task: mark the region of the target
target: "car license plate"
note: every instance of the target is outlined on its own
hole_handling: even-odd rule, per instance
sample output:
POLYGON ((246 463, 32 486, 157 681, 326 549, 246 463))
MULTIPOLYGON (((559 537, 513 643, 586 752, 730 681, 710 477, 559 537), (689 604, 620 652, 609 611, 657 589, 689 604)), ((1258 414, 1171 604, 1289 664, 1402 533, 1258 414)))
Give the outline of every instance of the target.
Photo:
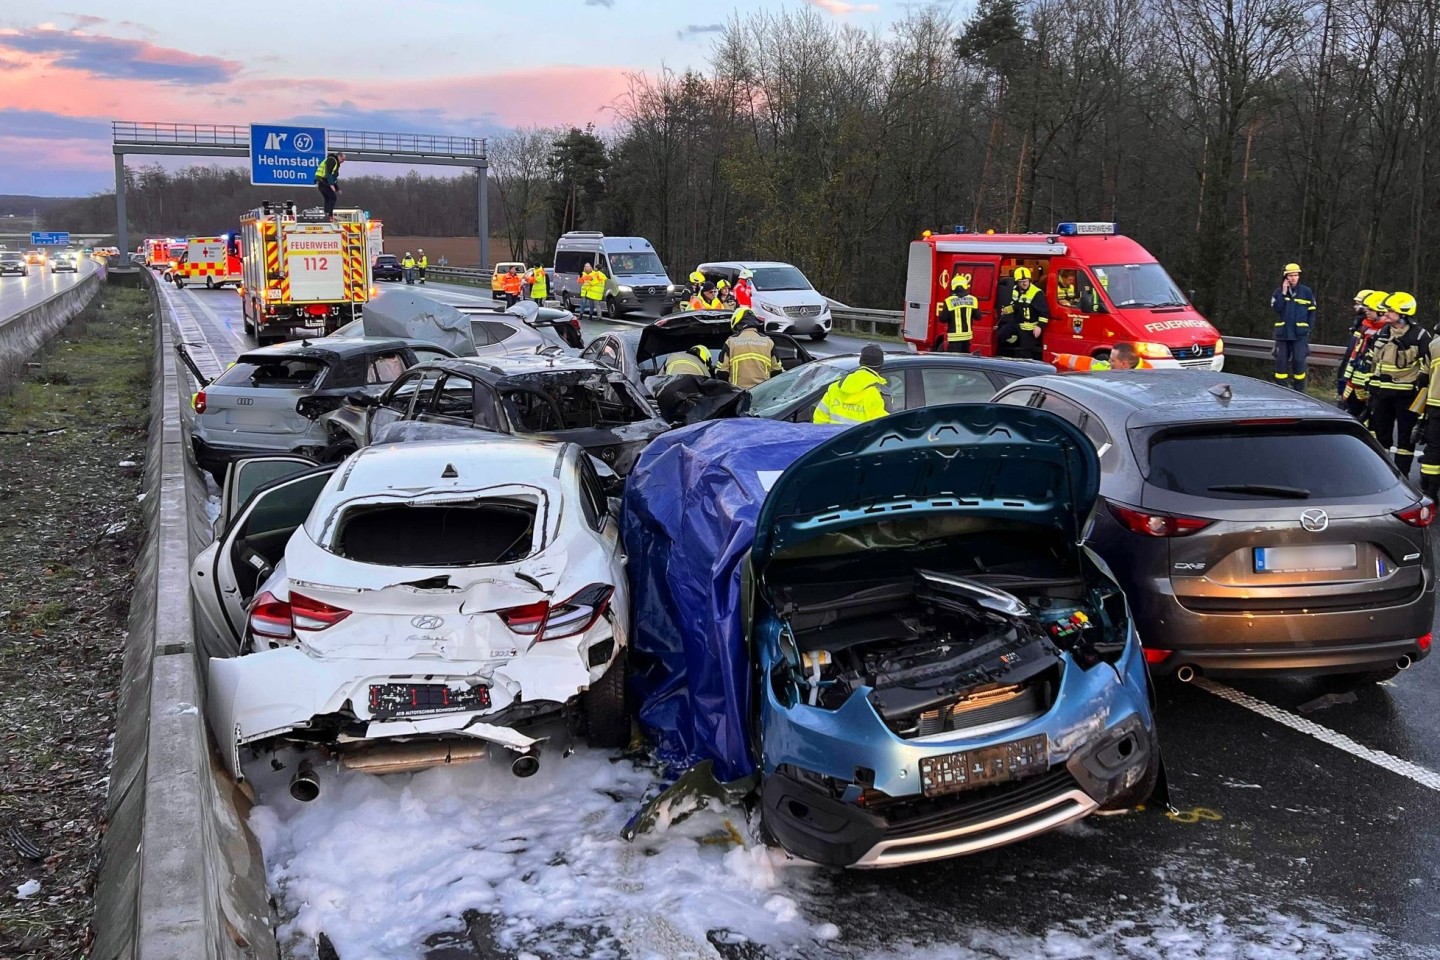
POLYGON ((922 791, 926 797, 941 796, 987 785, 1014 780, 1043 773, 1049 768, 1048 737, 1043 734, 998 745, 921 759, 920 767, 922 791))
POLYGON ((1355 544, 1319 544, 1296 546, 1264 547, 1255 548, 1254 565, 1255 573, 1303 573, 1351 570, 1357 567, 1357 549, 1355 544))
POLYGON ((372 718, 380 720, 426 716, 485 709, 491 705, 488 687, 482 686, 454 689, 445 684, 429 683, 388 683, 370 685, 370 711, 372 718))

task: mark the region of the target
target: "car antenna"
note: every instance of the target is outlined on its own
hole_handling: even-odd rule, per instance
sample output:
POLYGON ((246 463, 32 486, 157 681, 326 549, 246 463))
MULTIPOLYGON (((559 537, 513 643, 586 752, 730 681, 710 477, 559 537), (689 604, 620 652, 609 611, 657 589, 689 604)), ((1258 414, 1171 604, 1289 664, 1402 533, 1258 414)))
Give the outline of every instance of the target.
POLYGON ((1208 392, 1219 400, 1223 404, 1228 404, 1233 396, 1233 392, 1229 383, 1221 383, 1208 388, 1208 392))

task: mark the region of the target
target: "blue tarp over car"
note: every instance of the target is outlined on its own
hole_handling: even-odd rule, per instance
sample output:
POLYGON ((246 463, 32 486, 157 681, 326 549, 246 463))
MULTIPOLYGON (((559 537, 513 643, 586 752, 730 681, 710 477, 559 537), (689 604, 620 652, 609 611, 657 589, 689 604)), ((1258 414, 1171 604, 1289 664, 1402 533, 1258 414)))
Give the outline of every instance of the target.
POLYGON ((679 770, 710 759, 717 781, 736 781, 757 771, 751 748, 751 668, 740 615, 742 563, 754 539, 756 515, 771 483, 798 457, 839 433, 841 428, 743 418, 700 423, 659 436, 645 449, 627 483, 622 523, 634 609, 631 644, 632 686, 643 728, 655 739, 661 759, 679 770))

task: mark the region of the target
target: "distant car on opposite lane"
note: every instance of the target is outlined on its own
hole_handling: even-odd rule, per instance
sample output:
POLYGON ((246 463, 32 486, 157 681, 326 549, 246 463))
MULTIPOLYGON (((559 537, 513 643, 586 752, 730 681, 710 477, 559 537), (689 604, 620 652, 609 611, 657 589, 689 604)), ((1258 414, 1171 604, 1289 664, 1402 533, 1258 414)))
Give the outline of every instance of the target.
POLYGON ((44 266, 47 262, 47 256, 45 252, 37 249, 33 249, 26 253, 25 260, 28 265, 39 266, 44 266))
POLYGON ((1429 534, 1436 507, 1412 489, 1368 432, 1351 417, 1314 398, 1252 378, 1209 371, 1153 370, 1042 377, 1013 383, 994 398, 1001 404, 1037 407, 1078 425, 1100 452, 1102 498, 1086 541, 1110 564, 1130 600, 1152 673, 1189 679, 1198 674, 1343 674, 1358 682, 1384 681, 1430 652, 1436 583, 1429 534))
POLYGON ((76 256, 73 252, 66 251, 56 254, 50 261, 49 268, 52 273, 57 272, 78 272, 78 264, 76 256))

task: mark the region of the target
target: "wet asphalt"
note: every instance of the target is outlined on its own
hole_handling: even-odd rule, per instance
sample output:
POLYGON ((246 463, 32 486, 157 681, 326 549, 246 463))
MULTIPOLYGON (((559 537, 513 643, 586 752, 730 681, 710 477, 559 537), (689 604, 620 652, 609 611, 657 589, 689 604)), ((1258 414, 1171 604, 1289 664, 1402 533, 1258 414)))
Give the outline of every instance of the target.
MULTIPOLYGON (((1352 690, 1331 679, 1161 682, 1157 689, 1159 727, 1172 807, 1096 817, 1008 848, 927 866, 876 872, 811 871, 792 894, 812 921, 835 923, 841 936, 799 951, 802 956, 1257 958, 1440 957, 1440 657, 1431 657, 1384 684, 1352 690)), ((196 328, 223 363, 245 346, 237 299, 231 291, 186 290, 196 328)), ((472 921, 470 934, 433 937, 429 960, 519 956, 487 939, 484 917, 472 921)), ((715 952, 736 960, 773 955, 751 944, 729 944, 717 932, 715 952)), ((471 288, 429 285, 436 298, 460 304, 484 298, 471 288)), ((825 353, 857 351, 862 341, 833 336, 820 347, 825 353)))

